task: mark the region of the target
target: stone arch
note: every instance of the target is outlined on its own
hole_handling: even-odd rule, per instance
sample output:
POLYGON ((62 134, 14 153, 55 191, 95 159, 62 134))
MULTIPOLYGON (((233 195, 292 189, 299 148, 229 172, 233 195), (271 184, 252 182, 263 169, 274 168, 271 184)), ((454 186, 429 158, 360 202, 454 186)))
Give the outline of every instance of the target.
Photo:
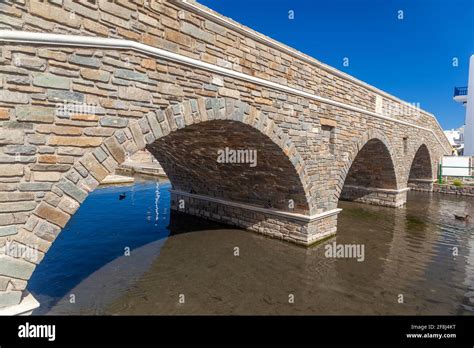
POLYGON ((404 203, 404 199, 390 199, 386 202, 382 197, 399 194, 399 176, 397 172, 396 157, 393 148, 385 134, 377 130, 371 129, 362 135, 345 156, 344 163, 339 175, 337 187, 335 191, 335 200, 353 200, 367 203, 390 206, 399 206, 404 203))
MULTIPOLYGON (((393 164, 395 164, 395 159, 396 157, 393 148, 388 139, 383 132, 375 129, 370 129, 361 136, 358 139, 350 148, 348 152, 344 156, 344 160, 342 169, 340 170, 336 192, 337 197, 339 197, 350 169, 355 159, 362 149, 370 140, 375 139, 381 142, 385 147, 388 153, 393 164)), ((397 183, 397 189, 398 187, 398 181, 397 183)))
MULTIPOLYGON (((111 173, 128 157, 152 143, 182 129, 204 122, 221 121, 230 121, 247 125, 270 139, 288 157, 301 181, 303 188, 305 188, 306 204, 310 203, 309 194, 306 189, 309 185, 308 177, 305 173, 305 165, 303 160, 288 135, 281 130, 268 116, 253 106, 230 98, 201 98, 199 99, 189 100, 170 106, 163 110, 158 110, 154 113, 150 113, 138 121, 131 121, 125 129, 118 130, 111 136, 104 140, 101 146, 87 154, 70 169, 63 177, 61 181, 53 186, 53 192, 58 190, 82 203, 88 193, 92 191, 99 185, 101 180, 111 173), (75 171, 83 176, 75 183, 70 174, 75 171), (99 166, 106 160, 100 158, 105 156, 114 160, 107 166, 99 166), (78 183, 80 187, 72 187, 78 183)), ((68 219, 57 219, 56 222, 67 223, 68 219)), ((42 207, 37 207, 33 214, 37 215, 42 207)))
POLYGON ((423 143, 419 146, 412 159, 410 169, 409 175, 409 179, 428 179, 433 180, 433 172, 431 156, 429 149, 427 145, 423 143))
POLYGON ((279 147, 268 136, 262 136, 258 130, 244 123, 232 120, 210 120, 187 126, 157 140, 146 147, 161 164, 173 186, 173 191, 200 195, 285 211, 305 214, 309 213, 305 192, 293 165, 279 147), (240 162, 231 164, 225 163, 225 160, 240 162), (289 208, 289 200, 292 200, 292 209, 289 208))
POLYGON ((18 285, 6 289, 19 299, 10 302, 19 302, 21 293, 26 288, 27 282, 34 270, 34 264, 39 264, 47 251, 63 228, 89 194, 100 184, 101 180, 114 171, 118 165, 125 161, 127 156, 172 134, 176 134, 188 127, 192 128, 204 124, 231 122, 261 135, 267 145, 271 143, 286 157, 300 183, 301 192, 304 197, 299 203, 302 212, 306 214, 310 212, 309 183, 303 160, 290 139, 265 113, 246 103, 228 98, 201 98, 186 101, 150 113, 138 120, 131 120, 125 128, 119 129, 111 136, 103 140, 102 144, 85 155, 72 166, 52 188, 48 202, 43 197, 27 221, 12 238, 13 242, 27 249, 32 245, 38 246, 39 259, 33 260, 21 257, 13 259, 9 257, 15 264, 16 269, 21 269, 21 279, 12 278, 18 285), (56 199, 55 205, 48 203, 56 199))
POLYGON ((407 177, 407 185, 411 188, 416 190, 431 191, 434 179, 433 176, 436 171, 429 148, 424 142, 417 145, 409 163, 409 168, 407 168, 409 171, 407 177))

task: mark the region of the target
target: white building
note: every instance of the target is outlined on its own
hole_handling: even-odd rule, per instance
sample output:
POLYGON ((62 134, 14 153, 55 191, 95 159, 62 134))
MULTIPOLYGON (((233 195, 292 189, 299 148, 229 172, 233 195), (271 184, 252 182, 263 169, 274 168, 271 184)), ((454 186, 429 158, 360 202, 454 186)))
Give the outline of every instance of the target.
POLYGON ((461 127, 457 129, 445 130, 444 132, 450 143, 453 148, 456 149, 458 155, 462 155, 463 154, 464 146, 464 126, 461 127))
POLYGON ((466 114, 464 132, 464 156, 474 156, 474 54, 470 58, 469 68, 468 87, 455 87, 454 94, 454 100, 458 102, 463 104, 466 108, 466 114))

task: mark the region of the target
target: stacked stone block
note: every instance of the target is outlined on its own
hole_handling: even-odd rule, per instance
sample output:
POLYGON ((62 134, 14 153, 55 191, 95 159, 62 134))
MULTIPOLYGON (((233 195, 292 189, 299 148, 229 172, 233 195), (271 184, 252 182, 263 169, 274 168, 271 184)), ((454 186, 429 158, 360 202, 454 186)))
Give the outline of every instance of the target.
POLYGON ((308 246, 316 242, 335 234, 337 227, 337 212, 329 216, 313 219, 297 214, 289 214, 285 215, 278 211, 272 211, 272 209, 258 209, 262 207, 253 207, 249 205, 229 205, 225 202, 216 202, 200 196, 179 191, 172 191, 171 202, 171 208, 178 212, 197 216, 218 222, 238 227, 274 238, 283 240, 304 246, 308 246))

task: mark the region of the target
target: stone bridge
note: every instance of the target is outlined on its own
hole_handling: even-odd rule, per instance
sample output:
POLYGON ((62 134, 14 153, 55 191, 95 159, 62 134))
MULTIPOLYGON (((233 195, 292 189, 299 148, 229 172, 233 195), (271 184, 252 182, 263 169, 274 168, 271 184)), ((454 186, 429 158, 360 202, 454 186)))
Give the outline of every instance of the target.
POLYGON ((78 0, 18 1, 6 0, 0 4, 0 248, 0 313, 21 313, 31 308, 31 300, 26 291, 28 279, 62 229, 91 191, 128 156, 145 147, 161 162, 172 184, 172 207, 176 210, 229 224, 303 245, 309 245, 336 233, 339 198, 398 208, 405 203, 409 186, 430 191, 440 157, 451 152, 451 148, 434 116, 369 85, 218 14, 192 1, 114 0, 78 0), (218 161, 219 151, 228 151, 243 155, 255 151, 256 163, 239 163, 231 156, 225 161, 218 161))

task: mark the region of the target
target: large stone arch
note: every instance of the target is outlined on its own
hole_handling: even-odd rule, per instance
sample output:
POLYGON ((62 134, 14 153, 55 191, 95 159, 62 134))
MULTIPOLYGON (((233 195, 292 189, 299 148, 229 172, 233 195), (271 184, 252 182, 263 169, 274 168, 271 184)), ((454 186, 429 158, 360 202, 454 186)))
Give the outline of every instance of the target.
POLYGON ((382 132, 376 129, 370 129, 361 136, 348 151, 342 168, 338 176, 338 183, 335 192, 334 200, 352 200, 367 203, 387 206, 392 207, 398 207, 402 205, 406 202, 406 188, 400 188, 400 175, 397 170, 397 160, 394 149, 386 135, 382 132))
MULTIPOLYGON (((278 213, 269 217, 265 213, 276 207, 259 206, 255 200, 233 203, 256 205, 258 214, 257 221, 247 219, 241 227, 295 241, 300 237, 306 243, 311 230, 307 226, 310 219, 304 216, 310 212, 310 200, 307 188, 309 184, 304 162, 289 138, 265 113, 246 103, 229 98, 200 98, 181 102, 165 109, 149 113, 141 119, 130 121, 126 128, 119 129, 111 136, 104 139, 101 145, 86 154, 71 167, 52 188, 39 203, 25 224, 19 230, 17 234, 10 237, 9 241, 22 250, 27 251, 34 245, 39 251, 39 258, 31 259, 26 252, 20 257, 2 256, 2 261, 5 266, 0 268, 3 278, 7 279, 5 290, 1 295, 11 305, 20 302, 22 294, 32 273, 56 238, 80 205, 105 177, 110 174, 130 155, 148 146, 153 150, 153 145, 165 139, 183 139, 174 135, 183 134, 186 129, 199 130, 202 125, 228 126, 227 131, 235 126, 240 132, 247 131, 253 136, 261 135, 251 146, 262 144, 269 148, 266 154, 279 152, 278 155, 284 157, 287 163, 280 158, 274 162, 276 171, 282 167, 286 170, 279 179, 277 174, 272 176, 272 184, 290 183, 285 199, 294 199, 294 212, 289 211, 285 216, 283 201, 277 202, 278 213), (279 215, 285 217, 298 226, 297 231, 293 231, 282 223, 275 225, 279 215)), ((202 199, 193 194, 201 194, 205 192, 191 192, 191 198, 185 197, 186 201, 202 199)), ((264 157, 265 165, 263 169, 270 170, 271 159, 264 157)), ((233 195, 218 198, 214 192, 213 199, 234 199, 233 195)), ((230 217, 223 222, 233 222, 234 217, 230 217)), ((161 159, 171 159, 162 153, 161 159)), ((170 149, 162 146, 159 150, 170 149)), ((171 140, 171 146, 177 142, 171 140)), ((273 198, 271 194, 267 198, 273 198)))
POLYGON ((173 190, 201 195, 264 207, 305 214, 309 213, 308 204, 304 188, 298 175, 292 163, 279 147, 266 135, 262 136, 258 130, 242 122, 231 120, 210 120, 187 126, 159 139, 146 147, 161 164, 173 186, 173 190), (226 158, 232 160, 231 155, 238 162, 252 161, 254 163, 222 163, 226 158), (290 199, 293 203, 289 209, 290 199))

